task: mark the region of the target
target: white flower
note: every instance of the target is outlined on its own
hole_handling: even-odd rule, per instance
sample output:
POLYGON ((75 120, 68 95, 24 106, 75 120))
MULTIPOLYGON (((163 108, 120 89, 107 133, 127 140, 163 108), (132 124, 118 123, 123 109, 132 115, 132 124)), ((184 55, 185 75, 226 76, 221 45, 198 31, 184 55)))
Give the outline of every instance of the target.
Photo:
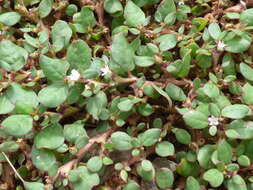
POLYGON ((104 76, 108 74, 111 74, 111 71, 108 65, 107 64, 102 68, 100 69, 101 75, 102 76, 104 76))
POLYGON ((185 4, 184 1, 180 1, 179 0, 178 5, 184 5, 185 4))
POLYGON ((219 40, 217 45, 217 49, 223 51, 226 45, 224 42, 224 41, 219 40))
POLYGON ((73 69, 72 68, 71 74, 68 76, 66 77, 71 81, 76 81, 80 78, 80 74, 77 70, 73 69))
POLYGON ((84 88, 86 89, 84 90, 90 90, 91 88, 87 83, 84 88))
POLYGON ((217 117, 213 116, 212 116, 208 118, 209 124, 211 126, 215 126, 219 125, 219 119, 217 117))
POLYGON ((244 7, 246 7, 246 3, 244 1, 240 0, 240 4, 244 7))

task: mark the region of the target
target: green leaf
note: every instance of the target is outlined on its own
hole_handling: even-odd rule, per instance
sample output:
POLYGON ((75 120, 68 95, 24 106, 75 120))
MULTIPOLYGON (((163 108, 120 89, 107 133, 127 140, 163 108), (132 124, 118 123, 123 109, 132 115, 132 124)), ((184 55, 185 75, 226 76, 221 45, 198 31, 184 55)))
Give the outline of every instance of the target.
POLYGON ((152 5, 156 3, 158 3, 162 0, 133 0, 134 3, 140 7, 142 7, 146 5, 152 5))
POLYGON ((143 116, 147 116, 151 115, 154 111, 153 107, 149 104, 145 104, 147 103, 143 104, 142 104, 137 107, 137 111, 143 116))
POLYGON ((113 163, 113 160, 108 157, 105 156, 103 159, 103 163, 105 166, 110 165, 114 164, 113 163))
POLYGON ((125 37, 123 33, 119 33, 115 35, 114 34, 113 39, 111 51, 111 54, 113 62, 125 71, 129 71, 133 70, 135 66, 134 61, 134 53, 132 50, 130 45, 125 37))
POLYGON ((8 12, 0 14, 0 23, 2 23, 7 26, 12 26, 19 22, 21 18, 20 14, 16 12, 8 12))
POLYGON ((155 19, 157 22, 161 22, 164 21, 165 18, 169 13, 176 12, 176 7, 174 1, 175 0, 163 0, 160 4, 155 13, 155 19))
POLYGON ((160 43, 159 47, 161 51, 166 51, 171 49, 175 47, 177 43, 177 36, 174 34, 165 34, 163 35, 162 35, 155 39, 156 42, 160 43))
POLYGON ((245 155, 242 155, 238 157, 237 162, 242 166, 246 166, 244 167, 250 166, 251 162, 250 164, 250 160, 249 157, 245 155))
POLYGON ((64 139, 62 127, 58 124, 56 124, 47 127, 43 129, 35 136, 34 141, 36 148, 40 148, 38 149, 44 148, 51 149, 55 149, 59 147, 64 143, 64 139))
POLYGON ((52 84, 40 90, 40 91, 38 94, 38 98, 39 100, 44 106, 49 107, 56 107, 61 104, 66 100, 68 93, 68 89, 65 85, 56 83, 54 84, 52 84))
POLYGON ((208 108, 210 115, 212 115, 216 117, 219 117, 221 112, 221 111, 218 105, 214 103, 210 103, 208 108))
POLYGON ((182 78, 186 77, 189 73, 191 65, 190 66, 191 60, 191 58, 190 51, 189 51, 184 55, 182 60, 177 60, 175 61, 166 68, 168 72, 172 73, 175 77, 179 77, 182 78))
POLYGON ((187 130, 179 128, 173 128, 172 131, 175 135, 176 136, 176 140, 180 143, 184 144, 188 144, 191 143, 191 136, 187 131, 187 130))
POLYGON ((124 99, 122 102, 121 100, 117 106, 118 107, 120 111, 126 112, 131 110, 134 104, 134 102, 133 102, 129 99, 124 99))
POLYGON ((39 48, 40 44, 40 42, 38 38, 35 38, 30 35, 26 33, 24 34, 25 42, 26 42, 30 45, 35 48, 39 48))
POLYGON ((221 113, 222 115, 222 116, 233 119, 239 119, 243 118, 249 114, 249 110, 250 111, 248 106, 241 104, 233 104, 235 105, 231 105, 224 107, 226 108, 223 108, 221 113))
POLYGON ((244 63, 240 63, 240 71, 244 78, 250 81, 253 81, 253 69, 251 67, 244 63))
POLYGON ((18 151, 19 147, 20 148, 19 144, 18 144, 14 141, 6 141, 0 144, 0 151, 3 152, 14 152, 18 151))
POLYGON ((199 172, 200 168, 198 164, 196 163, 198 162, 191 162, 187 161, 184 157, 182 160, 181 158, 181 161, 177 166, 176 170, 179 175, 180 173, 180 175, 185 177, 190 176, 197 176, 199 172))
POLYGON ((69 67, 69 63, 66 61, 58 59, 53 59, 43 55, 40 58, 39 62, 44 74, 48 79, 53 81, 56 80, 63 80, 65 75, 66 75, 67 71, 69 67))
POLYGON ((144 85, 143 91, 146 96, 147 94, 147 96, 152 98, 155 99, 159 98, 160 97, 160 93, 158 93, 158 92, 155 88, 154 86, 150 85, 144 85))
POLYGON ((17 136, 17 137, 25 135, 32 130, 33 124, 33 120, 31 116, 27 115, 12 115, 3 120, 1 124, 6 132, 10 134, 10 135, 17 136))
POLYGON ((244 32, 241 36, 234 36, 233 38, 229 39, 225 39, 225 50, 232 53, 241 53, 247 50, 251 44, 252 40, 250 35, 248 33, 244 32))
POLYGON ((162 157, 164 157, 171 156, 175 154, 175 149, 173 144, 167 141, 163 141, 159 143, 156 146, 155 150, 158 155, 162 157))
POLYGON ((253 8, 249 8, 251 9, 247 9, 241 12, 240 17, 240 21, 247 25, 253 25, 253 8))
POLYGON ((238 134, 236 130, 232 129, 229 129, 225 131, 226 136, 231 139, 237 139, 238 138, 239 139, 240 138, 240 134, 239 133, 238 134))
POLYGON ((154 179, 155 175, 155 170, 153 165, 152 162, 151 162, 148 160, 143 160, 137 167, 137 171, 138 175, 140 175, 143 180, 148 181, 152 181, 154 179))
POLYGON ((161 95, 167 99, 170 107, 172 107, 172 101, 166 92, 162 89, 154 84, 152 84, 152 87, 161 95))
POLYGON ((8 88, 6 92, 6 96, 10 101, 14 105, 19 103, 20 102, 25 102, 30 105, 31 105, 35 108, 36 108, 39 102, 38 103, 38 98, 35 92, 29 89, 23 87, 19 84, 14 82, 15 83, 11 83, 10 87, 8 88), (30 101, 27 101, 28 100, 30 101))
POLYGON ((104 8, 107 13, 115 15, 115 14, 119 14, 123 12, 123 7, 120 1, 118 0, 105 0, 104 3, 104 8))
POLYGON ((232 159, 233 154, 232 152, 232 148, 229 143, 228 144, 226 140, 221 140, 223 141, 219 142, 217 149, 218 157, 219 160, 225 162, 225 163, 229 163, 232 159))
POLYGON ((207 144, 200 148, 197 155, 197 159, 201 167, 204 167, 202 168, 207 169, 211 167, 212 165, 211 159, 212 153, 213 153, 215 149, 213 145, 211 145, 207 144))
POLYGON ((52 27, 52 39, 53 45, 55 49, 56 52, 60 51, 68 45, 70 40, 72 36, 72 31, 67 22, 60 20, 59 20, 55 22, 55 23, 52 27))
POLYGON ((248 83, 247 83, 243 86, 242 91, 242 97, 243 101, 245 104, 249 104, 252 105, 253 103, 253 95, 252 97, 253 91, 253 86, 248 83))
POLYGON ((40 17, 42 18, 47 17, 50 13, 52 9, 53 1, 54 0, 42 0, 39 5, 39 9, 38 7, 40 17))
POLYGON ((203 31, 201 30, 205 29, 206 25, 207 25, 209 20, 206 18, 200 17, 196 17, 198 18, 194 18, 192 21, 192 24, 197 31, 203 31))
POLYGON ((224 73, 227 75, 236 75, 235 67, 235 63, 232 56, 230 55, 232 54, 225 54, 224 58, 223 56, 222 65, 223 70, 224 68, 224 73))
POLYGON ((203 90, 206 95, 211 98, 217 98, 215 97, 219 96, 220 92, 218 87, 213 83, 211 82, 209 82, 205 84, 203 88, 203 90))
POLYGON ((31 154, 31 157, 32 161, 36 168, 40 169, 38 170, 46 171, 50 169, 56 162, 56 159, 54 154, 51 150, 43 149, 40 150, 33 146, 31 154))
POLYGON ((213 23, 208 26, 208 31, 213 39, 218 40, 221 33, 221 28, 220 30, 219 24, 215 23, 213 23))
POLYGON ((186 190, 200 190, 201 188, 199 182, 194 178, 195 177, 189 176, 186 181, 186 188, 185 186, 186 190))
POLYGON ((140 186, 135 182, 134 181, 130 181, 126 186, 124 186, 123 190, 140 190, 140 186))
POLYGON ((25 189, 28 190, 44 190, 44 184, 43 183, 35 182, 25 182, 24 185, 25 189))
POLYGON ((127 25, 129 25, 131 27, 136 27, 140 25, 143 25, 145 22, 145 13, 136 5, 130 0, 129 0, 126 5, 125 8, 124 13, 124 17, 126 21, 127 25))
POLYGON ((169 25, 172 25, 176 22, 177 16, 176 12, 172 12, 170 13, 164 18, 164 22, 169 25))
MULTIPOLYGON (((84 88, 83 84, 79 83, 75 83, 74 85, 69 88, 69 91, 67 99, 67 103, 69 104, 73 104, 77 102, 81 99, 81 95, 84 90, 84 88)), ((91 92, 90 90, 89 92, 91 92)))
POLYGON ((82 7, 81 12, 77 13, 73 15, 73 19, 75 28, 79 33, 85 33, 91 28, 96 25, 96 20, 93 12, 90 7, 82 7))
POLYGON ((219 187, 222 183, 224 179, 224 176, 223 175, 219 170, 215 169, 209 169, 211 170, 206 171, 203 176, 204 179, 209 182, 212 187, 219 187))
POLYGON ((173 84, 169 84, 167 85, 165 90, 168 95, 174 100, 179 101, 184 101, 186 100, 186 96, 183 90, 179 87, 173 84))
POLYGON ((123 181, 127 182, 128 178, 128 174, 126 170, 124 170, 124 169, 120 171, 120 177, 123 181))
POLYGON ((153 129, 149 129, 144 132, 141 136, 141 140, 143 145, 146 146, 151 146, 155 144, 159 139, 160 138, 161 130, 156 128, 151 128, 153 129))
POLYGON ((34 110, 32 106, 33 105, 31 105, 28 103, 21 102, 17 102, 16 104, 15 111, 16 113, 21 114, 31 114, 34 110))
POLYGON ((6 114, 12 111, 15 107, 5 95, 1 95, 3 96, 0 96, 0 114, 6 114))
POLYGON ((84 166, 79 166, 77 169, 73 170, 70 171, 70 173, 69 178, 74 173, 79 176, 80 179, 76 181, 73 182, 73 184, 74 190, 92 190, 92 187, 98 185, 100 180, 98 174, 96 173, 92 173, 84 166))
POLYGON ((90 171, 95 172, 97 172, 102 168, 103 164, 103 163, 100 157, 96 156, 91 158, 90 158, 87 163, 87 167, 90 171))
POLYGON ((231 12, 227 12, 226 15, 227 18, 232 19, 239 19, 240 18, 240 14, 238 13, 231 12))
POLYGON ((208 117, 204 114, 198 111, 192 110, 190 111, 189 111, 183 115, 183 118, 186 124, 191 127, 195 129, 202 129, 207 127, 208 125, 208 117))
POLYGON ((147 56, 134 56, 134 61, 137 66, 142 67, 147 67, 151 66, 155 63, 155 59, 153 57, 147 56))
POLYGON ((70 64, 70 67, 73 68, 83 70, 85 70, 89 68, 91 64, 91 50, 87 44, 87 43, 82 40, 77 40, 73 42, 72 42, 68 48, 67 51, 67 59, 70 64))
POLYGON ((227 185, 228 190, 247 190, 247 187, 245 182, 243 178, 239 175, 235 175, 230 179, 228 180, 227 185))
POLYGON ((21 47, 8 40, 2 40, 0 43, 0 68, 2 68, 8 71, 16 70, 14 71, 16 71, 21 69, 25 65, 27 61, 28 55, 27 51, 21 47))
POLYGON ((159 188, 164 189, 171 188, 173 184, 174 180, 174 176, 172 171, 170 169, 166 168, 161 168, 156 174, 156 182, 159 188))
POLYGON ((196 58, 197 63, 202 69, 209 68, 211 67, 212 63, 212 57, 209 55, 202 54, 198 54, 196 58))
POLYGON ((66 15, 71 16, 73 16, 78 10, 78 9, 77 5, 73 4, 69 4, 65 10, 66 15))
POLYGON ((116 132, 111 135, 111 137, 112 143, 115 149, 116 148, 118 150, 128 150, 132 149, 132 145, 131 143, 132 139, 127 133, 123 132, 116 132))
POLYGON ((215 136, 217 132, 217 126, 211 126, 209 129, 209 133, 211 136, 215 136))
POLYGON ((107 103, 107 99, 106 94, 102 91, 99 92, 99 93, 92 97, 88 98, 87 105, 86 104, 86 109, 88 112, 89 113, 96 119, 98 119, 99 115, 102 111, 104 107, 105 107, 107 103))
POLYGON ((226 134, 229 138, 242 139, 249 139, 253 137, 253 122, 251 121, 236 120, 232 122, 231 122, 228 127, 228 131, 227 129, 226 134), (231 138, 232 133, 233 135, 231 138))
POLYGON ((64 125, 64 131, 63 131, 65 139, 70 142, 72 143, 76 143, 75 142, 78 138, 83 136, 83 135, 87 136, 86 132, 83 126, 83 124, 77 123, 72 123, 74 124, 70 124, 64 125))
POLYGON ((220 109, 222 109, 227 106, 231 105, 230 101, 229 100, 226 96, 222 95, 221 95, 216 98, 215 99, 216 104, 218 105, 220 109))

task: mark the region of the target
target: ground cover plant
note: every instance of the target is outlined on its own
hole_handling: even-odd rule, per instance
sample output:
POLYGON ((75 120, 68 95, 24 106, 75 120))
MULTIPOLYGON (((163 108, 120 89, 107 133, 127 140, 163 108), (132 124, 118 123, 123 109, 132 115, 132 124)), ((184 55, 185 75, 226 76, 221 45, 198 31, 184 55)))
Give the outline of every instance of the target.
POLYGON ((253 4, 251 0, 243 1, 221 0, 46 0, 0 0, 0 189, 5 190, 55 190, 161 190, 165 189, 190 190, 226 189, 231 190, 253 190, 253 119, 252 115, 253 95, 252 33, 253 27, 253 4))

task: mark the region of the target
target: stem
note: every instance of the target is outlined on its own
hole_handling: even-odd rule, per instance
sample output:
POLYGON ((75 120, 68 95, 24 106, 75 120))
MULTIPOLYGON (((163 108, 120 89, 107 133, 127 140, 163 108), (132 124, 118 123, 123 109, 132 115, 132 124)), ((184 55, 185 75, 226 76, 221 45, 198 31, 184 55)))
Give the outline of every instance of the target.
POLYGON ((129 83, 135 82, 139 79, 135 77, 125 78, 119 76, 115 76, 114 79, 118 84, 129 83))
POLYGON ((76 158, 66 163, 58 169, 57 173, 50 182, 50 183, 54 183, 57 179, 57 178, 61 176, 63 177, 67 177, 69 172, 73 167, 75 165, 81 160, 85 153, 89 151, 93 144, 94 145, 96 143, 104 143, 109 136, 115 131, 115 128, 112 128, 107 131, 101 134, 90 139, 89 142, 76 153, 76 158))
POLYGON ((104 15, 103 2, 105 0, 102 0, 102 1, 97 3, 95 11, 96 11, 98 17, 99 23, 99 24, 103 26, 104 24, 104 15))
POLYGON ((14 172, 17 176, 22 182, 23 183, 25 183, 25 181, 20 175, 11 162, 8 157, 4 152, 1 152, 9 164, 13 170, 14 172))

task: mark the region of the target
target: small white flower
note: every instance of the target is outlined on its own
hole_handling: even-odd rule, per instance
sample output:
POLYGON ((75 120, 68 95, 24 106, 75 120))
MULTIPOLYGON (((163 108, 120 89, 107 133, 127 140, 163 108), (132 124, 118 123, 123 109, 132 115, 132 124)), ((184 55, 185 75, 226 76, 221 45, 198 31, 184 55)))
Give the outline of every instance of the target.
POLYGON ((87 84, 84 86, 85 90, 90 90, 92 88, 87 84))
POLYGON ((211 126, 215 126, 219 125, 219 119, 217 117, 213 116, 212 116, 208 118, 209 124, 211 126))
POLYGON ((184 1, 180 1, 179 0, 178 5, 184 5, 185 4, 184 1))
POLYGON ((102 68, 100 69, 101 75, 102 76, 104 76, 108 74, 111 74, 111 71, 108 65, 107 64, 102 68))
POLYGON ((244 7, 246 7, 246 3, 244 1, 240 0, 240 4, 244 7))
POLYGON ((219 50, 223 51, 226 45, 224 42, 225 41, 220 41, 222 40, 218 41, 217 48, 219 50))
POLYGON ((73 69, 72 68, 71 74, 68 76, 66 77, 71 81, 76 81, 80 78, 80 74, 77 70, 73 69))

